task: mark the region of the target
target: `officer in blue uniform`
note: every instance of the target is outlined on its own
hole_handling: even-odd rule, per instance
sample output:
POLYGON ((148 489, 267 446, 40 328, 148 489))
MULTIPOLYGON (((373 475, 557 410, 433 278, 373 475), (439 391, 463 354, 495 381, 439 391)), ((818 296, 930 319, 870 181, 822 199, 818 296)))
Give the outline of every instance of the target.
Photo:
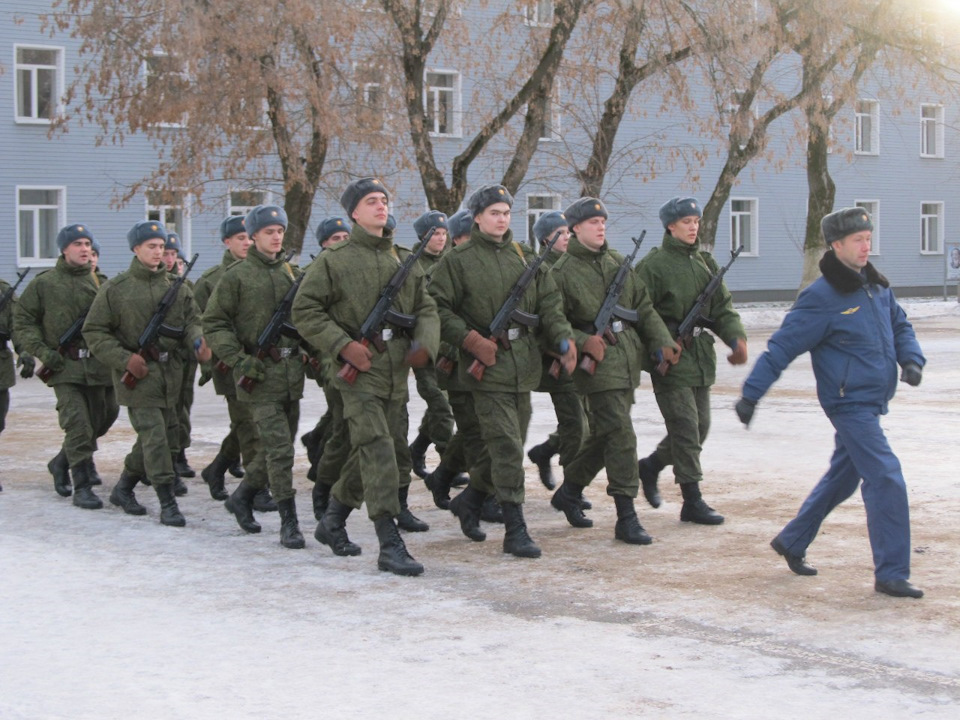
POLYGON ((861 486, 874 561, 876 591, 897 597, 921 598, 924 592, 910 583, 910 534, 907 490, 899 461, 890 447, 880 425, 880 416, 886 414, 897 385, 897 364, 902 369, 900 380, 912 386, 920 385, 925 360, 912 327, 885 279, 868 261, 873 227, 870 215, 860 208, 845 208, 823 218, 821 227, 828 249, 820 263, 822 276, 802 292, 745 382, 735 410, 743 424, 749 424, 757 403, 793 359, 808 350, 811 354, 819 402, 836 430, 835 447, 829 469, 803 504, 797 516, 770 542, 774 550, 786 559, 789 568, 799 575, 815 575, 818 571, 806 562, 805 553, 827 515, 861 486))

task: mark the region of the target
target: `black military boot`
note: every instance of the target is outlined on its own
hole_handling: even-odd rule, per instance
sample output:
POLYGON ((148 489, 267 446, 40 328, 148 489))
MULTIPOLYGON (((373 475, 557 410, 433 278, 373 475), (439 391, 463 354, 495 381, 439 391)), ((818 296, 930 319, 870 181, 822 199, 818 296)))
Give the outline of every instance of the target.
POLYGON ((538 467, 540 479, 542 483, 547 489, 552 490, 556 488, 556 483, 553 477, 551 465, 551 458, 559 452, 559 448, 549 439, 547 441, 531 448, 527 453, 528 458, 538 467))
POLYGON ((261 532, 261 526, 256 521, 253 515, 253 504, 254 498, 258 491, 245 481, 241 481, 227 500, 224 505, 227 510, 235 515, 239 526, 247 533, 257 533, 261 532))
POLYGON ((320 522, 328 507, 330 499, 331 486, 315 480, 312 492, 312 502, 315 519, 320 522))
POLYGON ((454 475, 450 482, 451 488, 460 488, 464 487, 469 484, 469 474, 465 472, 461 472, 454 475))
POLYGON ((91 487, 89 472, 89 467, 90 461, 88 459, 80 462, 71 469, 74 487, 72 503, 76 506, 85 509, 99 509, 103 507, 101 499, 95 495, 91 487))
POLYGON ((225 476, 230 460, 221 453, 218 453, 211 463, 201 471, 201 476, 204 482, 209 486, 209 490, 211 497, 215 500, 223 501, 229 497, 229 493, 225 489, 225 476))
POLYGON ((684 501, 681 510, 680 521, 709 525, 718 525, 724 523, 724 517, 711 508, 702 498, 698 481, 689 483, 681 483, 681 490, 684 501))
POLYGON ((375 520, 375 527, 380 546, 380 551, 378 559, 378 568, 383 571, 388 571, 398 575, 407 576, 414 576, 422 574, 424 570, 423 565, 417 562, 409 553, 393 519, 388 516, 383 516, 375 520))
POLYGON ((307 452, 309 467, 307 478, 311 480, 316 480, 316 471, 317 465, 322 454, 322 446, 321 442, 322 436, 316 429, 316 428, 300 436, 300 440, 307 452))
POLYGON ((185 519, 179 509, 174 492, 173 483, 160 485, 155 483, 153 485, 160 503, 161 510, 160 517, 161 524, 176 527, 182 527, 186 524, 185 519))
POLYGON ((480 514, 486 495, 480 491, 468 485, 465 489, 450 501, 449 510, 459 519, 462 532, 470 539, 479 542, 486 540, 486 534, 480 529, 480 514))
POLYGON ((185 449, 180 449, 180 450, 174 461, 174 467, 179 475, 186 478, 193 478, 196 476, 196 472, 190 467, 185 454, 185 449))
POLYGON ((413 472, 422 479, 427 476, 427 472, 425 464, 425 454, 431 443, 429 436, 424 433, 420 432, 415 439, 409 446, 413 472))
POLYGON ((61 448, 57 455, 49 461, 47 466, 49 471, 53 477, 54 483, 54 488, 58 495, 65 497, 69 497, 73 494, 70 477, 70 470, 65 451, 61 448))
POLYGON ((124 469, 108 500, 114 505, 120 507, 125 513, 137 516, 141 516, 146 514, 146 508, 139 503, 135 496, 134 489, 140 478, 132 476, 124 469))
POLYGON ((339 502, 335 497, 330 496, 326 511, 319 522, 314 535, 318 542, 329 546, 335 555, 342 556, 355 556, 360 555, 362 551, 361 547, 350 541, 345 528, 346 518, 352 513, 352 508, 339 502))
POLYGON ((253 509, 259 512, 274 512, 278 510, 278 506, 270 493, 269 488, 265 487, 257 491, 253 501, 253 509))
POLYGON ((638 462, 639 475, 644 496, 649 504, 654 508, 658 508, 662 504, 662 500, 658 487, 658 478, 659 474, 665 467, 663 463, 658 460, 655 453, 641 459, 638 462))
POLYGON ((305 546, 305 541, 299 527, 295 502, 295 498, 288 498, 277 503, 279 513, 281 518, 280 541, 283 546, 290 549, 303 549, 305 546))
POLYGON ((450 501, 450 491, 454 474, 441 462, 435 470, 427 475, 424 479, 425 484, 432 495, 435 505, 441 509, 449 509, 450 501))
POLYGON ((541 550, 529 536, 522 512, 522 505, 508 502, 500 502, 504 518, 505 532, 503 543, 503 551, 518 557, 537 558, 541 556, 541 550))
POLYGON ((429 525, 416 517, 409 509, 407 500, 409 491, 409 485, 399 487, 398 492, 398 497, 401 509, 396 521, 397 526, 401 529, 408 532, 425 532, 429 530, 429 525))
POLYGON ((103 483, 102 479, 98 472, 94 461, 92 456, 90 460, 90 465, 89 472, 91 485, 94 486, 102 485, 103 483))
POLYGON ((184 496, 188 493, 188 489, 182 479, 178 469, 178 455, 174 455, 172 458, 172 462, 174 473, 174 480, 171 486, 176 497, 180 497, 184 496))
POLYGON ((580 528, 588 528, 593 526, 593 521, 584 515, 582 503, 582 487, 569 482, 564 481, 553 495, 550 502, 555 509, 564 513, 568 521, 572 526, 580 528))
POLYGON ((245 473, 244 469, 241 463, 241 459, 237 457, 227 469, 230 474, 234 477, 239 479, 244 477, 245 473))
POLYGON ((613 495, 617 513, 617 522, 615 528, 615 539, 620 540, 628 544, 647 545, 652 543, 652 539, 639 522, 636 512, 633 498, 623 495, 613 495))
POLYGON ((495 497, 491 495, 486 497, 482 505, 480 513, 480 519, 486 522, 503 524, 504 520, 501 508, 495 497))

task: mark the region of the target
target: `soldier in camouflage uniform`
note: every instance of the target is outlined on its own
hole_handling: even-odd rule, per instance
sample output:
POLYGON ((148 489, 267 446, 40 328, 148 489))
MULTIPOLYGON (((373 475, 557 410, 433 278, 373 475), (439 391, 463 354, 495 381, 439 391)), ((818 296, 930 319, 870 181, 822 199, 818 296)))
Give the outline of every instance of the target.
POLYGON ((75 224, 60 229, 56 242, 61 253, 54 268, 38 274, 25 290, 18 305, 15 319, 19 341, 54 374, 47 381, 55 390, 59 423, 65 434, 62 450, 48 465, 54 476, 55 490, 64 497, 71 495, 68 467, 73 478, 73 504, 84 509, 100 509, 103 502, 93 493, 93 455, 97 447, 97 439, 107 433, 119 411, 109 370, 91 355, 83 337, 78 335, 70 346, 58 351, 60 337, 88 311, 101 285, 101 279, 92 270, 91 262, 93 234, 86 225, 75 224))
POLYGON ((590 359, 593 372, 582 363, 572 376, 577 389, 584 398, 590 430, 581 450, 564 468, 564 480, 551 499, 551 504, 565 514, 570 524, 576 527, 592 527, 592 521, 584 515, 581 504, 582 491, 605 466, 608 481, 607 494, 613 497, 617 514, 615 538, 629 544, 648 544, 653 541, 638 521, 634 503, 639 487, 637 464, 636 437, 630 414, 636 388, 640 383, 641 360, 644 346, 673 362, 678 359, 678 348, 653 306, 643 286, 632 272, 628 272, 617 305, 636 314, 636 319, 615 316, 608 329, 594 327, 594 321, 624 260, 620 254, 609 247, 606 237, 607 210, 599 199, 587 197, 576 201, 564 211, 573 233, 566 255, 554 265, 553 276, 562 293, 565 313, 571 324, 582 356, 590 359))
POLYGON ((246 475, 226 503, 227 509, 234 513, 241 528, 248 532, 260 532, 260 526, 253 517, 253 501, 257 491, 268 483, 281 515, 280 539, 284 548, 299 549, 306 545, 298 523, 293 484, 294 447, 304 383, 304 365, 298 339, 282 334, 273 352, 262 359, 257 356, 257 341, 279 304, 296 280, 293 270, 283 255, 283 240, 287 222, 286 212, 278 206, 259 205, 247 214, 244 224, 254 244, 243 261, 234 264, 224 272, 209 300, 203 319, 204 328, 213 349, 221 360, 233 370, 234 380, 238 382, 245 378, 255 383, 249 393, 241 387, 237 392, 237 402, 248 405, 260 438, 259 450, 246 468, 246 475))
MULTIPOLYGON (((537 391, 550 393, 558 423, 557 430, 544 442, 531 448, 526 455, 537 466, 541 481, 547 489, 554 490, 556 485, 552 475, 551 456, 560 453, 559 463, 563 467, 576 456, 586 435, 586 417, 580 397, 577 393, 571 377, 562 374, 556 379, 548 371, 555 361, 555 356, 544 353, 541 381, 537 391)), ((533 232, 538 245, 544 245, 558 229, 561 233, 544 261, 544 266, 552 268, 567 250, 570 235, 566 216, 557 210, 542 215, 534 225, 533 232)))
POLYGON ((194 348, 197 360, 208 361, 211 353, 202 336, 198 312, 190 288, 182 286, 164 319, 165 326, 183 329, 180 339, 160 335, 156 343, 157 357, 139 355, 139 338, 173 281, 161 260, 167 233, 163 225, 156 221, 141 221, 128 232, 128 243, 135 256, 128 270, 107 281, 91 304, 82 332, 92 354, 112 371, 117 401, 127 407, 130 422, 137 434, 137 441, 125 460, 123 473, 111 495, 111 500, 132 515, 145 513, 135 498, 134 489, 139 480, 146 479, 153 485, 161 505, 160 523, 179 527, 186 524, 178 507, 173 485, 176 476, 173 465, 178 449, 178 423, 176 413, 183 376, 180 348, 194 348), (137 381, 132 389, 120 379, 128 371, 137 381))
POLYGON ((439 341, 439 324, 434 303, 427 293, 423 273, 414 266, 392 306, 395 311, 417 316, 412 333, 387 325, 380 331, 385 350, 379 353, 357 340, 361 326, 375 305, 381 291, 394 276, 407 252, 398 250, 393 244, 392 232, 386 229, 388 196, 381 181, 367 176, 349 184, 340 201, 354 223, 349 240, 325 250, 309 267, 294 306, 294 320, 305 341, 318 350, 359 371, 353 385, 338 376, 332 383, 341 393, 352 448, 348 466, 332 489, 329 504, 317 528, 316 537, 339 555, 359 555, 360 548, 349 541, 344 525, 350 512, 366 502, 369 517, 374 521, 380 547, 378 568, 402 575, 419 575, 424 569, 408 552, 394 520, 401 513, 400 488, 410 482, 406 408, 408 394, 407 381, 410 366, 423 366, 435 357, 439 341))
MULTIPOLYGON (((213 461, 201 471, 201 476, 209 488, 212 499, 223 501, 230 497, 225 488, 225 475, 229 468, 243 457, 243 462, 249 466, 260 449, 259 437, 248 404, 238 402, 236 384, 228 367, 215 355, 201 375, 201 384, 212 379, 216 394, 226 399, 230 421, 230 429, 213 461)), ((225 218, 220 224, 220 235, 225 248, 221 263, 206 270, 197 281, 194 288, 194 296, 201 312, 205 311, 211 294, 227 268, 246 258, 252 242, 244 226, 244 216, 232 215, 225 218)))
MULTIPOLYGON (((439 388, 436 368, 432 365, 414 370, 418 394, 428 405, 419 427, 417 436, 409 447, 414 474, 426 479, 425 453, 430 444, 435 444, 441 460, 454 433, 454 417, 445 393, 439 388)), ((439 211, 431 210, 421 215, 414 223, 414 229, 421 244, 428 231, 435 230, 420 257, 419 262, 428 282, 447 245, 448 239, 447 216, 439 211)), ((418 250, 419 244, 412 249, 418 250)))
MULTIPOLYGON (((502 508, 505 527, 503 551, 521 557, 540 557, 541 551, 528 534, 522 511, 524 496, 523 445, 531 414, 530 393, 540 384, 541 352, 536 336, 527 326, 510 327, 508 349, 484 334, 530 261, 519 244, 514 242, 509 227, 512 195, 501 185, 486 185, 477 190, 467 202, 474 219, 470 240, 454 248, 436 269, 430 287, 440 313, 443 340, 460 349, 459 380, 470 390, 483 441, 477 460, 470 469, 470 483, 450 504, 450 511, 459 518, 463 533, 472 540, 481 541, 486 537, 479 525, 481 508, 487 495, 495 494, 502 508), (474 358, 486 367, 481 382, 467 371, 474 358)), ((568 372, 572 372, 576 356, 570 325, 563 316, 560 294, 546 270, 541 268, 525 292, 517 309, 539 317, 539 332, 545 335, 547 346, 560 349, 567 340, 562 361, 568 372)))
MULTIPOLYGON (((647 500, 656 508, 661 502, 657 486, 658 473, 672 463, 676 482, 680 484, 683 500, 680 521, 711 525, 721 524, 725 519, 703 500, 699 486, 703 477, 699 456, 710 427, 710 387, 716 380, 716 358, 713 335, 700 331, 688 345, 684 345, 679 362, 663 376, 655 370, 656 363, 646 355, 644 368, 651 373, 655 396, 666 426, 667 434, 651 455, 639 461, 639 473, 647 500)), ((661 246, 650 251, 635 270, 645 285, 657 311, 669 328, 674 332, 719 267, 712 255, 700 249, 698 238, 699 222, 702 212, 696 199, 676 197, 664 204, 659 213, 665 232, 661 246)), ((710 330, 732 349, 728 359, 733 365, 747 362, 746 334, 727 287, 723 285, 713 297, 705 313, 710 320, 710 330)))
MULTIPOLYGON (((5 420, 9 409, 10 397, 9 388, 15 385, 16 380, 13 353, 10 348, 9 344, 14 341, 14 318, 17 301, 15 294, 6 305, 0 309, 0 434, 5 428, 5 420)), ((33 376, 35 361, 33 357, 25 352, 20 353, 18 344, 18 358, 15 364, 21 368, 20 375, 25 379, 33 376)), ((0 297, 12 287, 0 278, 0 297)))

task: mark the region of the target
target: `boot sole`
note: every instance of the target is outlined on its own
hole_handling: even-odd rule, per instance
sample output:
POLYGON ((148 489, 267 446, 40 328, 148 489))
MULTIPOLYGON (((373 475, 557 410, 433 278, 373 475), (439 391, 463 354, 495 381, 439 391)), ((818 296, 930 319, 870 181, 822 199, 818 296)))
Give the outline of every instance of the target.
POLYGON ((725 518, 721 516, 717 520, 700 517, 685 517, 682 513, 679 519, 683 522, 687 522, 695 524, 714 526, 724 524, 725 518))
POLYGON ((378 561, 378 569, 381 571, 390 572, 396 575, 403 576, 419 576, 424 572, 424 568, 421 564, 414 567, 401 567, 403 568, 391 567, 389 564, 378 561))
POLYGON ((145 507, 138 505, 132 509, 128 509, 128 507, 116 499, 111 495, 108 500, 111 504, 120 508, 127 514, 134 516, 141 516, 146 515, 147 512, 145 507))
POLYGON ((653 543, 653 538, 650 536, 643 536, 637 540, 627 538, 620 534, 615 533, 615 539, 626 544, 637 545, 649 545, 653 543))
POLYGON ((361 547, 351 542, 352 547, 345 549, 336 547, 333 538, 327 538, 321 530, 319 525, 314 534, 315 539, 322 544, 329 547, 335 556, 344 557, 351 557, 358 556, 363 552, 361 547), (352 550, 356 547, 356 551, 352 550))
POLYGON ((515 557, 535 559, 542 557, 542 551, 539 547, 534 550, 512 550, 506 548, 502 549, 505 554, 509 554, 515 557))

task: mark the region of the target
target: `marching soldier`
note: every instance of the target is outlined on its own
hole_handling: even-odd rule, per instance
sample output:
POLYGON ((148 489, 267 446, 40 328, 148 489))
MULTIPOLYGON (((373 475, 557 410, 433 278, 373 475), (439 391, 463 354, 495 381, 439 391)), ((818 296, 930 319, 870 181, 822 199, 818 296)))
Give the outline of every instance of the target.
MULTIPOLYGON (((680 516, 681 521, 710 525, 720 525, 725 519, 704 501, 699 487, 703 477, 700 461, 701 448, 710 428, 710 387, 716 380, 716 359, 713 335, 700 331, 690 343, 683 345, 679 362, 664 375, 656 371, 655 364, 647 354, 643 367, 651 373, 654 393, 668 432, 651 455, 639 461, 639 471, 645 497, 654 508, 662 503, 656 481, 660 471, 672 463, 676 482, 680 485, 683 501, 680 516)), ((646 288, 657 311, 668 327, 674 332, 710 280, 720 270, 713 257, 699 248, 698 233, 702 212, 696 199, 676 197, 660 207, 659 215, 665 231, 661 246, 650 251, 638 265, 636 271, 646 288)), ((727 287, 722 284, 707 308, 711 331, 732 349, 728 359, 731 364, 744 364, 747 360, 746 334, 727 287)))
MULTIPOLYGON (((13 294, 7 304, 0 309, 0 434, 5 428, 5 421, 9 408, 10 395, 9 390, 16 382, 13 353, 8 345, 14 338, 14 321, 16 298, 13 294)), ((27 379, 33 375, 35 364, 34 358, 26 353, 18 353, 17 366, 21 367, 20 376, 27 379)), ((0 296, 5 295, 11 286, 0 278, 0 296)), ((69 477, 66 482, 69 488, 69 477)))
MULTIPOLYGON (((185 454, 186 448, 190 447, 192 427, 190 418, 194 397, 194 388, 197 366, 192 351, 184 351, 183 356, 184 379, 182 384, 180 402, 177 410, 179 427, 179 452, 174 464, 178 477, 175 484, 176 494, 179 496, 187 494, 187 486, 182 482, 181 477, 194 478, 196 473, 189 465, 185 454)), ((164 250, 163 262, 168 272, 176 277, 181 274, 184 260, 182 243, 178 234, 169 231, 164 250)), ((193 290, 193 282, 185 281, 190 286, 193 290)))
POLYGON ((573 328, 583 361, 572 376, 587 409, 589 433, 581 449, 564 468, 564 480, 551 499, 551 504, 566 515, 568 522, 575 527, 592 527, 592 521, 584 515, 581 503, 582 491, 602 468, 606 468, 608 481, 607 494, 613 497, 617 514, 615 538, 629 544, 648 544, 653 541, 638 521, 634 503, 639 487, 637 464, 636 437, 630 413, 634 400, 634 390, 639 385, 643 344, 675 363, 678 357, 678 349, 640 282, 628 267, 621 290, 614 283, 625 261, 621 255, 609 248, 606 238, 607 209, 597 198, 585 197, 574 202, 564 213, 573 232, 566 254, 556 264, 552 272, 563 297, 564 310, 573 328), (598 313, 610 294, 620 290, 615 302, 627 312, 600 327, 595 326, 598 313))
POLYGON ((395 276, 408 252, 398 250, 388 229, 388 194, 379 179, 365 176, 347 185, 340 202, 354 223, 349 242, 340 243, 321 253, 310 266, 294 304, 294 321, 305 341, 344 366, 332 383, 341 395, 352 448, 348 466, 332 489, 327 508, 314 535, 338 555, 358 555, 361 549, 348 539, 344 523, 351 512, 365 502, 370 519, 374 522, 380 546, 378 569, 401 575, 420 575, 424 567, 409 554, 394 520, 401 514, 401 487, 410 483, 406 406, 409 366, 424 365, 435 357, 439 340, 439 324, 434 303, 426 291, 424 274, 414 266, 393 303, 393 310, 416 317, 412 332, 387 324, 378 333, 383 352, 375 351, 359 340, 359 330, 376 304, 380 293, 395 276), (358 372, 352 385, 342 376, 348 373, 347 364, 358 372))
POLYGON ((88 227, 81 223, 61 228, 56 239, 60 254, 55 267, 38 274, 27 287, 17 307, 16 324, 19 341, 44 364, 41 374, 56 394, 59 423, 64 432, 64 443, 59 453, 48 465, 54 477, 54 489, 63 497, 71 496, 70 475, 73 479, 73 504, 84 509, 100 509, 103 504, 91 489, 94 479, 93 455, 97 448, 97 439, 107 432, 117 417, 119 410, 109 370, 92 356, 79 330, 86 314, 99 290, 102 280, 93 270, 91 264, 93 236, 88 227), (61 338, 73 327, 77 328, 67 345, 61 345, 61 338))
POLYGON ((204 328, 213 349, 224 363, 233 369, 234 380, 238 382, 237 401, 248 406, 260 439, 259 449, 246 467, 246 475, 226 503, 227 509, 234 513, 241 528, 247 532, 258 533, 261 528, 253 516, 253 500, 258 490, 269 484, 281 517, 280 541, 285 548, 298 549, 305 547, 297 516, 293 483, 294 447, 304 381, 303 362, 298 338, 281 333, 275 346, 268 348, 258 347, 258 339, 296 281, 295 273, 283 255, 283 239, 288 222, 286 212, 278 206, 260 204, 247 214, 244 225, 253 243, 245 259, 226 270, 210 297, 203 319, 204 328))
POLYGON ((141 479, 148 480, 155 490, 161 505, 160 523, 181 528, 186 522, 177 504, 173 486, 176 475, 173 464, 178 452, 178 420, 176 414, 183 376, 180 348, 192 348, 198 360, 209 361, 211 352, 203 339, 197 310, 190 288, 181 286, 163 318, 164 326, 183 329, 177 338, 169 336, 176 333, 159 334, 152 348, 140 349, 138 341, 174 282, 163 264, 163 252, 167 234, 163 225, 156 221, 140 221, 127 233, 128 244, 134 254, 129 269, 106 282, 91 305, 82 332, 92 354, 112 371, 118 404, 126 406, 130 422, 137 434, 136 443, 124 461, 124 470, 111 495, 111 501, 129 514, 142 515, 147 511, 136 500, 134 488, 141 479))
MULTIPOLYGON (((459 518, 463 534, 477 542, 486 538, 478 522, 485 497, 494 493, 502 509, 505 526, 503 551, 521 557, 539 557, 542 552, 529 535, 522 513, 524 498, 523 444, 531 413, 530 392, 537 387, 540 377, 540 347, 530 327, 516 324, 508 329, 507 342, 492 339, 485 334, 530 262, 509 229, 512 197, 502 185, 486 185, 474 192, 467 203, 474 219, 470 240, 454 248, 435 271, 430 288, 439 308, 443 340, 460 350, 458 377, 471 392, 483 442, 476 461, 471 467, 469 485, 449 503, 451 512, 459 518), (475 360, 474 373, 467 371, 475 360)), ((571 373, 577 357, 570 326, 563 315, 560 295, 550 275, 541 267, 521 296, 517 309, 537 319, 537 324, 549 347, 564 348, 562 364, 571 373)))

